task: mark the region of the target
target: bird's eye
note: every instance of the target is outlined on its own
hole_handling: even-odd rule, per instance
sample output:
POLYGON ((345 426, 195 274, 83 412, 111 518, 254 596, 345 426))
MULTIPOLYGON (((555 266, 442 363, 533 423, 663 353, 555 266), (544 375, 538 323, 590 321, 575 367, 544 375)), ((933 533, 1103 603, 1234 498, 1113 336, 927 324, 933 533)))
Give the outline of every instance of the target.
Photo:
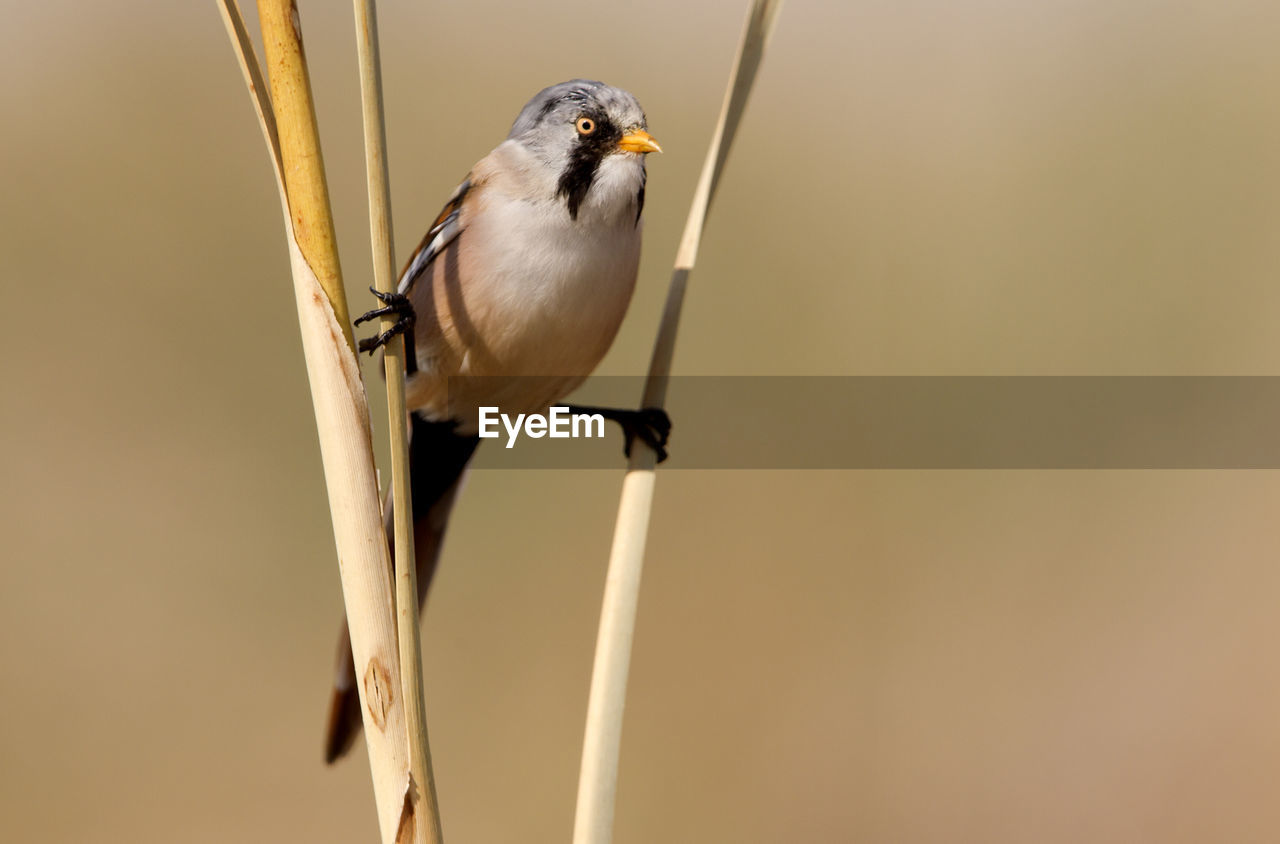
POLYGON ((577 120, 575 124, 577 130, 582 136, 591 135, 596 129, 596 125, 595 121, 587 117, 582 117, 577 120))

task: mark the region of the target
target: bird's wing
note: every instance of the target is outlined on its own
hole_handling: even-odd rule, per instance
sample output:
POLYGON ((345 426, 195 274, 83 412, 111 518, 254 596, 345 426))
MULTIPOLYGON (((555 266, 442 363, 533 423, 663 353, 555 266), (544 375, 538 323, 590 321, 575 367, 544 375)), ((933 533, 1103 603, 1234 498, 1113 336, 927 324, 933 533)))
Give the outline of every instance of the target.
POLYGON ((472 180, 469 175, 455 190, 403 270, 398 285, 398 294, 407 295, 434 260, 462 231, 461 216, 463 201, 472 186, 472 180))

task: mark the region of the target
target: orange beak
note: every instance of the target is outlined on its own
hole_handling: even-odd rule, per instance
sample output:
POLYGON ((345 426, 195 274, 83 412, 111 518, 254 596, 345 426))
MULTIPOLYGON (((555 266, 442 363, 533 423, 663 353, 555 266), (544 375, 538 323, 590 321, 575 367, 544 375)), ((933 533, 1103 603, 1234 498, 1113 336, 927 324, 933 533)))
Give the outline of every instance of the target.
POLYGON ((625 135, 618 141, 618 148, 629 152, 645 154, 652 152, 662 152, 662 148, 654 138, 645 131, 639 130, 625 135))

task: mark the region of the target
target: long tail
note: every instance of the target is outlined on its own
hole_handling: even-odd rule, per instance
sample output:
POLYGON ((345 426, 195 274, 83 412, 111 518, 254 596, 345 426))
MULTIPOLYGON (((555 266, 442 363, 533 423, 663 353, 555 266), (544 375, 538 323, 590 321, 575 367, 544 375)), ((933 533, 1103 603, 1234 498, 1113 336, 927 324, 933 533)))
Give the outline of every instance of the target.
MULTIPOLYGON (((478 437, 457 435, 452 422, 428 422, 413 414, 410 447, 410 463, 417 576, 420 607, 424 604, 437 565, 447 523, 464 471, 479 441, 478 437)), ((339 640, 334 683, 325 738, 325 760, 332 764, 349 750, 362 725, 359 698, 347 624, 344 618, 339 640)), ((386 521, 389 546, 393 546, 390 499, 388 495, 386 521)))

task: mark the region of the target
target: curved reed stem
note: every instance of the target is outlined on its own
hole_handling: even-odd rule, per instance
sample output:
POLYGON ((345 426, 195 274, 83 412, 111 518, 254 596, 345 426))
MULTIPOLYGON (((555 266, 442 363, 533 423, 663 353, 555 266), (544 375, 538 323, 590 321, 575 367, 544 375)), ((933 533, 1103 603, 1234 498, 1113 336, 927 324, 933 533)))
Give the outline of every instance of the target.
MULTIPOLYGON (((623 711, 644 553, 655 485, 655 453, 639 442, 633 449, 624 479, 607 576, 591 684, 574 827, 573 844, 608 844, 612 834, 623 711)), ((663 407, 687 281, 694 266, 707 214, 781 5, 781 0, 753 0, 735 60, 725 97, 680 244, 642 398, 642 407, 663 407)))

